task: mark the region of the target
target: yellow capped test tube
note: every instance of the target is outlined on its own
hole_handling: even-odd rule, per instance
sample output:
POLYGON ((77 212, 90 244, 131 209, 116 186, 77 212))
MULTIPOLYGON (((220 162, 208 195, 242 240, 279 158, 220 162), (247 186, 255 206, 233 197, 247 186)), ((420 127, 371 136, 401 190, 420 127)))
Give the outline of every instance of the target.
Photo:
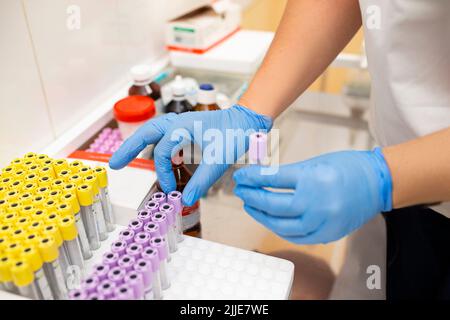
POLYGON ((42 229, 45 224, 44 221, 41 221, 35 220, 29 225, 28 229, 30 233, 39 234, 41 233, 42 229))
POLYGON ((37 300, 40 299, 39 293, 39 289, 35 282, 34 273, 30 265, 24 260, 21 259, 14 262, 11 268, 11 273, 13 281, 19 292, 21 296, 27 297, 33 300, 37 300))
POLYGON ((37 209, 35 209, 33 213, 31 215, 32 220, 35 221, 41 221, 45 219, 48 214, 48 213, 45 209, 39 208, 37 209))
POLYGON ((53 179, 54 178, 48 175, 43 176, 41 175, 38 181, 39 186, 44 187, 44 186, 50 188, 53 179))
POLYGON ((93 202, 92 207, 94 211, 94 215, 99 233, 100 240, 102 241, 106 240, 108 236, 108 232, 106 226, 105 214, 104 214, 101 202, 100 193, 99 183, 96 174, 89 174, 84 177, 84 182, 91 186, 93 193, 93 202))
POLYGON ((64 188, 65 183, 63 179, 55 179, 54 181, 53 179, 51 186, 53 190, 62 190, 63 186, 64 188))
POLYGON ((40 195, 46 197, 49 192, 50 192, 50 188, 45 186, 41 186, 37 188, 36 193, 38 195, 40 195))
POLYGON ((12 176, 6 176, 6 177, 2 175, 1 181, 1 185, 4 187, 9 189, 9 187, 10 183, 14 181, 12 176))
POLYGON ((53 168, 57 176, 59 176, 60 172, 66 170, 71 170, 69 169, 69 165, 67 161, 68 160, 62 159, 57 159, 53 161, 53 168))
POLYGON ((21 180, 23 180, 25 178, 26 172, 24 169, 19 169, 15 171, 12 177, 14 177, 14 179, 21 180))
POLYGON ((38 287, 39 299, 44 300, 53 300, 53 296, 49 285, 44 273, 43 266, 43 261, 38 250, 35 245, 29 245, 24 247, 22 251, 21 258, 27 262, 31 267, 31 268, 34 273, 35 283, 38 287))
POLYGON ((3 178, 10 177, 12 176, 15 170, 16 169, 12 166, 6 166, 8 167, 4 167, 1 172, 3 178))
POLYGON ((14 190, 20 192, 24 185, 24 182, 21 180, 15 180, 10 183, 9 188, 10 190, 14 190))
POLYGON ((39 177, 38 173, 34 172, 30 172, 32 173, 28 173, 25 177, 25 181, 27 182, 34 183, 38 183, 39 181, 39 177))
POLYGON ((22 245, 21 241, 11 238, 11 240, 5 249, 5 254, 10 257, 15 258, 19 257, 21 251, 22 245))
POLYGON ((37 154, 33 152, 30 152, 26 153, 23 157, 23 159, 36 159, 37 154))
POLYGON ((32 221, 32 214, 33 216, 32 212, 29 216, 22 216, 17 218, 15 226, 22 229, 24 229, 24 230, 28 228, 32 221))
POLYGON ((9 212, 3 215, 3 222, 4 224, 8 224, 15 225, 16 222, 19 216, 19 213, 17 212, 9 212))
POLYGON ((9 201, 7 202, 12 202, 17 201, 21 193, 15 190, 9 190, 6 194, 5 199, 9 201))
POLYGON ((70 169, 74 175, 75 174, 78 173, 79 169, 83 166, 83 163, 81 161, 77 160, 74 161, 69 164, 70 169))
POLYGON ((16 286, 14 285, 11 273, 11 268, 14 260, 6 255, 2 255, 1 257, 0 255, 0 281, 3 285, 3 286, 8 292, 15 293, 16 291, 16 286))
MULTIPOLYGON (((70 262, 64 247, 63 246, 63 238, 59 228, 57 224, 53 223, 54 224, 48 224, 44 227, 42 232, 44 237, 53 237, 55 240, 59 253, 58 259, 64 274, 67 275, 66 270, 67 272, 69 265, 70 267, 70 262)), ((54 222, 58 222, 58 218, 57 220, 54 222)))
POLYGON ((31 193, 25 192, 20 195, 19 200, 22 205, 28 205, 32 203, 33 198, 31 193))
POLYGON ((77 185, 77 186, 83 183, 83 177, 79 174, 75 174, 71 175, 69 179, 69 183, 71 183, 77 185))
POLYGON ((26 237, 27 234, 25 230, 20 228, 17 228, 12 231, 11 236, 12 241, 16 241, 21 242, 25 241, 26 237))
POLYGON ((38 194, 34 196, 32 200, 32 205, 36 208, 44 208, 44 205, 47 200, 48 199, 44 196, 40 194, 38 194))
POLYGON ((14 170, 22 169, 24 165, 24 159, 20 158, 15 158, 17 159, 13 159, 10 163, 10 167, 11 165, 12 167, 16 169, 14 170))
POLYGON ((68 182, 70 177, 72 174, 72 172, 68 169, 63 169, 65 170, 61 170, 58 174, 58 178, 66 182, 68 182))
POLYGON ((10 236, 10 232, 13 230, 14 226, 13 224, 9 223, 3 222, 0 227, 0 235, 7 237, 9 237, 10 236))
POLYGON ((59 217, 59 215, 58 214, 54 212, 50 212, 45 218, 44 223, 45 221, 46 225, 48 224, 56 224, 59 217))
POLYGON ((39 175, 42 177, 47 176, 51 177, 52 179, 55 178, 55 173, 52 166, 43 166, 39 171, 39 175))
POLYGON ((81 245, 76 226, 74 216, 64 216, 59 219, 58 224, 62 237, 64 241, 63 244, 65 252, 67 252, 70 265, 77 265, 82 272, 84 269, 84 262, 82 250, 81 245))
POLYGON ((53 198, 48 198, 46 202, 44 203, 44 207, 49 213, 56 212, 58 204, 58 198, 51 199, 53 198))
POLYGON ((41 237, 39 233, 35 232, 29 232, 26 237, 24 244, 25 246, 29 246, 36 247, 39 245, 41 237))
POLYGON ((62 196, 62 192, 60 190, 55 189, 51 190, 47 195, 47 198, 50 200, 57 200, 62 196))
POLYGON ((91 250, 97 250, 100 246, 100 239, 99 232, 95 215, 96 214, 93 208, 93 199, 94 195, 91 184, 83 184, 77 187, 77 196, 80 204, 82 221, 84 222, 86 232, 89 242, 91 250))
POLYGON ((21 215, 24 216, 28 216, 28 217, 32 215, 36 208, 32 205, 23 205, 20 210, 21 215))
POLYGON ((79 168, 78 174, 82 175, 84 178, 84 176, 93 174, 93 171, 91 167, 86 165, 84 165, 79 168))
POLYGON ((37 191, 38 185, 37 183, 29 182, 25 181, 25 182, 22 189, 23 192, 34 194, 37 191))
POLYGON ((26 167, 26 169, 28 173, 29 174, 33 173, 34 174, 38 174, 40 169, 41 168, 39 164, 34 163, 30 165, 26 167))
POLYGON ((47 156, 49 155, 42 154, 38 154, 37 156, 36 154, 35 161, 40 164, 41 163, 45 162, 46 160, 51 159, 47 156))
POLYGON ((66 298, 67 290, 65 283, 63 272, 59 263, 58 259, 59 253, 57 245, 55 239, 52 237, 43 237, 40 242, 38 248, 41 256, 44 262, 43 268, 46 275, 48 283, 51 289, 52 294, 55 299, 61 300, 66 298))

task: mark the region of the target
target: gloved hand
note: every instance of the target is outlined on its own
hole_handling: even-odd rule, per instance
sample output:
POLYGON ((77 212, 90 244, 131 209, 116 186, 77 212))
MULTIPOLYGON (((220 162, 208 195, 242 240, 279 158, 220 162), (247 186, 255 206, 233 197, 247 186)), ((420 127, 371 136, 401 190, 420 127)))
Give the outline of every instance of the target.
POLYGON ((280 166, 278 173, 271 175, 260 175, 261 166, 248 166, 235 172, 234 179, 237 183, 235 194, 243 200, 245 210, 256 220, 286 240, 299 244, 308 244, 325 243, 339 239, 357 229, 380 212, 386 212, 392 210, 392 183, 389 169, 379 148, 372 151, 346 151, 326 154, 302 162, 280 166), (282 192, 269 191, 265 187, 287 189, 282 192))
POLYGON ((119 169, 124 167, 132 160, 149 144, 156 144, 154 151, 154 158, 156 171, 160 185, 164 192, 169 192, 176 189, 175 178, 172 171, 171 158, 185 145, 190 144, 193 140, 203 151, 203 160, 186 186, 183 193, 183 202, 188 206, 192 205, 204 194, 215 181, 221 177, 228 167, 238 159, 248 149, 248 131, 245 136, 244 132, 252 129, 256 131, 263 130, 267 131, 271 129, 272 121, 270 117, 260 115, 251 110, 239 105, 236 105, 229 109, 217 111, 193 112, 178 114, 172 113, 160 116, 147 122, 134 133, 131 137, 126 140, 110 159, 109 164, 112 169, 119 169), (228 133, 238 134, 240 139, 234 139, 234 147, 224 143, 228 133), (205 152, 206 148, 208 153, 205 159, 205 152))

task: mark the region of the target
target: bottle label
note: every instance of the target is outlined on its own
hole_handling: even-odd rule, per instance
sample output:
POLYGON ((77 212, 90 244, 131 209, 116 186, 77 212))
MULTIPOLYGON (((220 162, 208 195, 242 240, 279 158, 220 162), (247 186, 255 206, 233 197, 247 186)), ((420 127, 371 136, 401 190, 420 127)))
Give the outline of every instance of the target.
POLYGON ((182 216, 182 218, 183 232, 190 229, 200 223, 200 210, 199 201, 197 201, 193 206, 187 207, 188 206, 183 207, 182 216))

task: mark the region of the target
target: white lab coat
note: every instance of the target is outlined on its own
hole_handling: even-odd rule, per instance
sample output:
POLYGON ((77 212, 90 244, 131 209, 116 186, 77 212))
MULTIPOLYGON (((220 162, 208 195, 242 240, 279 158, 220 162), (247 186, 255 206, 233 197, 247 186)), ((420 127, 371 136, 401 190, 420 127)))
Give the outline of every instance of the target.
MULTIPOLYGON (((450 127, 450 0, 359 0, 363 19, 366 48, 372 82, 372 104, 370 122, 371 131, 377 142, 382 146, 401 143, 445 128, 450 127)), ((331 298, 380 299, 385 297, 386 230, 383 219, 380 215, 350 236, 346 260, 333 290, 331 298), (370 290, 366 287, 367 267, 372 264, 379 265, 382 272, 382 288, 370 290)), ((450 218, 450 202, 432 208, 450 218)))

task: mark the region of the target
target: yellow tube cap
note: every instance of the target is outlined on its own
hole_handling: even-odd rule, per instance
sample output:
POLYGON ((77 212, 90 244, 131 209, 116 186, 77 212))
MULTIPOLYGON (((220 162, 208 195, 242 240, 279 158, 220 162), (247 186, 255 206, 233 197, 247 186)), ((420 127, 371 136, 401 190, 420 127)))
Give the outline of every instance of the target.
POLYGON ((17 228, 13 230, 11 234, 12 238, 11 237, 12 241, 20 242, 23 242, 26 238, 26 233, 24 229, 20 228, 17 228))
POLYGON ((68 169, 63 169, 65 170, 61 170, 58 174, 58 178, 66 182, 69 181, 70 177, 72 174, 72 172, 68 169))
POLYGON ((10 163, 10 167, 11 166, 17 170, 18 169, 22 168, 24 164, 24 159, 20 158, 15 158, 17 159, 13 159, 10 163))
POLYGON ((38 246, 40 242, 41 237, 36 233, 29 233, 26 238, 24 244, 27 246, 38 247, 38 246))
POLYGON ((21 180, 14 180, 14 181, 10 183, 9 188, 11 190, 15 190, 20 192, 22 189, 24 185, 24 182, 21 180))
POLYGON ((76 194, 76 189, 74 189, 75 192, 73 193, 67 193, 69 192, 64 193, 60 199, 62 203, 64 203, 69 204, 72 210, 73 214, 80 212, 80 205, 77 197, 76 194))
POLYGON ((58 175, 58 177, 60 172, 65 170, 69 170, 69 165, 67 161, 68 160, 62 159, 58 159, 53 161, 53 168, 57 175, 58 175))
POLYGON ((12 202, 17 201, 20 195, 20 193, 18 191, 14 190, 9 190, 6 194, 5 199, 9 201, 7 202, 12 202))
POLYGON ((4 255, 0 257, 0 282, 8 282, 12 281, 11 268, 13 261, 12 259, 5 255, 4 255))
POLYGON ((26 193, 22 193, 19 199, 22 205, 28 205, 32 203, 33 197, 32 199, 32 194, 28 192, 24 192, 26 193))
POLYGON ((9 243, 5 249, 5 254, 9 256, 10 257, 19 257, 21 252, 22 246, 21 242, 19 241, 14 241, 13 239, 13 241, 9 243))
POLYGON ((42 194, 39 194, 35 195, 32 201, 32 205, 36 208, 44 209, 44 205, 47 200, 47 198, 42 194))
POLYGON ((70 241, 76 238, 78 234, 78 232, 76 226, 74 217, 70 216, 64 216, 66 217, 61 217, 58 222, 60 231, 64 240, 66 241, 70 241))
POLYGON ((84 165, 80 167, 78 173, 79 174, 83 176, 89 175, 93 174, 93 171, 91 167, 86 165, 84 165))
POLYGON ((21 208, 21 206, 22 206, 20 202, 16 200, 17 201, 7 201, 9 202, 8 209, 7 207, 8 212, 19 212, 21 208))
POLYGON ((39 186, 44 187, 48 187, 50 188, 52 181, 53 177, 49 175, 41 175, 38 181, 39 186))
POLYGON ((59 202, 58 204, 58 198, 52 199, 53 198, 49 198, 44 204, 44 208, 50 213, 52 212, 56 212, 59 202))
POLYGON ((63 203, 61 203, 58 205, 57 212, 60 217, 73 216, 74 214, 74 212, 72 206, 67 202, 63 203))
POLYGON ((0 253, 1 253, 5 250, 8 245, 8 240, 7 236, 0 235, 0 253))
POLYGON ((45 218, 44 222, 47 224, 53 224, 57 223, 57 220, 59 216, 58 214, 54 212, 50 212, 45 218))
POLYGON ((27 262, 30 266, 31 267, 33 272, 37 271, 38 270, 42 268, 43 262, 38 250, 32 245, 30 245, 24 247, 21 254, 21 258, 27 262))
POLYGON ((36 208, 32 205, 22 205, 20 211, 20 212, 22 216, 31 216, 35 210, 36 208))
POLYGON ((19 180, 23 180, 24 179, 26 175, 26 171, 23 169, 19 169, 15 171, 12 177, 15 179, 19 180))
POLYGON ((38 195, 47 196, 47 195, 50 191, 50 188, 46 186, 39 186, 36 191, 37 196, 38 195))
POLYGON ((52 189, 57 190, 62 190, 65 184, 64 180, 59 178, 54 180, 53 179, 52 186, 51 184, 52 188, 52 189))
POLYGON ((23 216, 19 217, 16 221, 16 226, 19 228, 26 230, 31 223, 32 219, 32 214, 29 215, 31 216, 23 216))
POLYGON ((54 189, 50 191, 47 195, 47 196, 49 199, 50 200, 58 200, 62 195, 62 191, 60 190, 54 189))
POLYGON ((38 208, 34 210, 34 211, 31 215, 33 222, 38 221, 42 221, 48 214, 47 210, 40 208, 38 208))
POLYGON ((57 246, 59 247, 62 245, 63 239, 60 231, 57 225, 55 224, 48 224, 50 225, 46 225, 43 230, 43 236, 50 236, 54 238, 57 246))
POLYGON ((37 155, 37 154, 33 152, 30 152, 26 153, 23 157, 23 159, 36 159, 37 155))
POLYGON ((39 164, 34 163, 30 165, 26 167, 26 169, 28 173, 29 174, 33 173, 38 175, 39 171, 41 167, 39 164))
POLYGON ((6 186, 0 186, 0 198, 3 198, 6 194, 8 190, 6 186))
POLYGON ((107 187, 108 183, 107 171, 106 170, 104 167, 99 166, 94 168, 94 171, 98 179, 99 186, 100 188, 104 188, 107 187))
POLYGON ((40 234, 42 229, 45 224, 44 221, 34 221, 29 225, 28 229, 31 233, 40 234))
POLYGON ((59 256, 58 247, 54 238, 52 237, 46 236, 41 239, 38 246, 39 251, 42 258, 44 262, 50 262, 55 261, 58 257, 59 256))
POLYGON ((2 223, 0 227, 0 235, 4 236, 8 236, 9 238, 10 233, 14 228, 13 224, 9 223, 2 222, 2 223))
POLYGON ((80 161, 76 160, 72 162, 69 165, 69 166, 71 170, 74 174, 78 173, 79 169, 83 166, 83 163, 80 161))
POLYGON ((95 195, 97 195, 99 192, 99 185, 98 180, 96 176, 97 175, 90 174, 92 175, 86 175, 84 178, 84 182, 88 184, 92 187, 93 193, 95 195))
POLYGON ((83 178, 80 174, 76 173, 76 174, 71 175, 69 179, 69 182, 78 186, 79 185, 83 183, 83 178))
POLYGON ((77 187, 77 195, 79 202, 81 206, 88 206, 92 205, 94 193, 93 194, 92 186, 87 184, 83 184, 77 187))
POLYGON ((31 267, 26 261, 22 260, 17 260, 19 261, 14 262, 12 266, 11 267, 11 273, 13 281, 16 286, 21 287, 26 286, 30 284, 34 281, 34 275, 33 271, 31 267))
POLYGON ((39 177, 38 173, 34 172, 32 172, 28 174, 25 177, 25 181, 27 182, 38 183, 39 177))
POLYGON ((13 174, 15 170, 16 169, 12 166, 7 166, 2 169, 1 173, 4 178, 9 177, 11 177, 13 174))
POLYGON ((18 212, 9 212, 4 215, 3 216, 3 224, 7 225, 9 224, 14 225, 16 222, 19 216, 18 212))
POLYGON ((32 194, 36 193, 38 187, 39 187, 37 182, 25 182, 22 191, 29 193, 33 193, 32 194))

